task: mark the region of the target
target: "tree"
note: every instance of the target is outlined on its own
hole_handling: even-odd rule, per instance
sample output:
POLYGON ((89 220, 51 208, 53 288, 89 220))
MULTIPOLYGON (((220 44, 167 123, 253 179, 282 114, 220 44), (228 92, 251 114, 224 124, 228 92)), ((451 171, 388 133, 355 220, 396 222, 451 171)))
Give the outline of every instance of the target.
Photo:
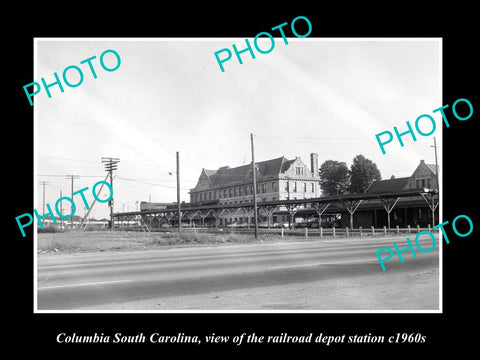
POLYGON ((350 182, 350 171, 347 166, 345 162, 340 162, 332 160, 328 160, 323 162, 319 169, 320 184, 322 191, 325 195, 333 195, 340 194, 344 193, 349 186, 350 182))
POLYGON ((381 180, 381 174, 375 163, 361 155, 357 155, 353 160, 351 167, 351 175, 350 192, 355 193, 362 193, 366 190, 373 180, 381 180))

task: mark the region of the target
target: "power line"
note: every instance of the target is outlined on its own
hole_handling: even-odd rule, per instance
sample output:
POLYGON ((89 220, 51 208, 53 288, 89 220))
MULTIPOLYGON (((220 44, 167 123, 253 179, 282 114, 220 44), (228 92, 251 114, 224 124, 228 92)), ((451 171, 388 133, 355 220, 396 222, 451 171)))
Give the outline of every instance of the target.
MULTIPOLYGON (((236 133, 228 133, 224 132, 220 133, 205 132, 191 131, 180 130, 164 129, 159 129, 148 127, 134 126, 127 124, 123 124, 121 125, 117 124, 116 127, 118 128, 127 129, 144 130, 150 132, 158 132, 163 134, 166 133, 175 133, 182 134, 190 136, 201 136, 222 137, 243 138, 243 135, 239 135, 236 133)), ((45 121, 61 123, 81 125, 90 126, 103 126, 107 127, 110 125, 101 123, 102 122, 96 123, 76 122, 70 121, 46 120, 45 121)))
POLYGON ((44 157, 54 159, 66 161, 80 162, 85 163, 94 163, 96 164, 98 162, 87 160, 83 160, 73 159, 57 157, 54 156, 44 155, 39 154, 38 156, 40 157, 44 157))
MULTIPOLYGON (((164 185, 160 184, 156 184, 147 182, 134 179, 125 178, 118 176, 118 179, 123 180, 131 181, 140 183, 149 185, 161 187, 170 188, 176 189, 178 187, 174 186, 164 185)), ((190 188, 181 188, 179 189, 186 190, 190 190, 190 188)))
MULTIPOLYGON (((91 177, 99 178, 103 178, 103 175, 76 175, 78 178, 91 177)), ((46 174, 37 174, 37 176, 50 177, 64 177, 65 175, 46 174)))
POLYGON ((357 138, 335 137, 327 136, 329 137, 307 136, 303 137, 297 136, 293 136, 271 135, 255 135, 256 138, 265 139, 287 139, 308 140, 332 140, 339 141, 337 140, 350 141, 355 140, 370 141, 369 139, 365 138, 357 138))

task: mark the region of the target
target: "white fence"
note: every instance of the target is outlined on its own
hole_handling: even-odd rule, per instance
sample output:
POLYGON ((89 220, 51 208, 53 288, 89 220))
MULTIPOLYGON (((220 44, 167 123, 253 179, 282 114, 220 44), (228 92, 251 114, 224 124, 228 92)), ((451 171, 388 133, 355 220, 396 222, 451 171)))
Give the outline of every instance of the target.
MULTIPOLYGON (((386 226, 379 228, 370 227, 366 228, 361 227, 352 229, 350 228, 341 228, 337 227, 331 228, 298 228, 294 229, 282 228, 258 228, 258 235, 280 236, 281 237, 293 236, 309 238, 320 237, 351 237, 374 236, 385 236, 391 234, 412 234, 424 231, 428 231, 432 232, 430 224, 427 228, 418 226, 408 226, 405 228, 396 227, 388 229, 386 226)), ((182 227, 182 233, 186 233, 237 234, 254 235, 254 228, 204 228, 182 227)), ((149 229, 153 232, 165 232, 174 233, 179 230, 173 226, 169 228, 161 228, 149 229)), ((116 230, 122 230, 143 231, 140 227, 134 228, 116 228, 116 230)), ((433 231, 438 232, 438 228, 433 231)))

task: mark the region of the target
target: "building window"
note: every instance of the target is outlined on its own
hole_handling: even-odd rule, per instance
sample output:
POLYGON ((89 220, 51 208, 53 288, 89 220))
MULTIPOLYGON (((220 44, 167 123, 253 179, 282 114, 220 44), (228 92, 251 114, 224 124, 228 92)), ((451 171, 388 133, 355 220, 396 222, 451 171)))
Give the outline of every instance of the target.
POLYGON ((277 199, 278 198, 274 197, 273 196, 272 201, 276 201, 277 199))
POLYGON ((259 194, 260 192, 259 184, 256 184, 256 193, 259 194))
POLYGON ((212 192, 209 192, 209 200, 212 200, 212 192))
POLYGON ((221 199, 222 197, 222 192, 220 189, 218 192, 218 198, 221 199))
POLYGON ((431 188, 431 180, 429 177, 427 180, 427 188, 431 188))
POLYGON ((288 193, 289 189, 289 183, 287 180, 285 183, 285 191, 287 191, 288 193))
POLYGON ((314 193, 314 189, 315 185, 312 181, 311 186, 311 192, 314 193))
POLYGON ((238 188, 239 192, 239 196, 240 196, 244 195, 242 193, 243 188, 241 187, 238 188))
POLYGON ((272 191, 275 192, 277 191, 277 183, 276 182, 272 182, 272 191))
POLYGON ((233 190, 234 196, 237 196, 237 188, 234 188, 233 190))
POLYGON ((420 180, 417 179, 416 182, 416 188, 420 188, 420 180))
POLYGON ((248 186, 245 186, 244 191, 245 195, 248 195, 248 186))
POLYGON ((217 191, 214 191, 214 199, 217 199, 217 191))
POLYGON ((296 175, 304 175, 304 168, 302 167, 296 167, 296 175))
POLYGON ((303 184, 303 192, 307 192, 307 184, 305 181, 303 184))
POLYGON ((227 198, 227 191, 225 188, 224 191, 223 197, 226 198, 227 198))
POLYGON ((297 183, 295 182, 293 182, 293 192, 297 192, 297 183))
POLYGON ((418 212, 417 210, 418 219, 422 219, 423 218, 422 214, 423 216, 422 212, 422 208, 417 208, 418 212))
POLYGON ((262 185, 262 193, 266 193, 267 191, 267 185, 268 184, 264 183, 262 185))

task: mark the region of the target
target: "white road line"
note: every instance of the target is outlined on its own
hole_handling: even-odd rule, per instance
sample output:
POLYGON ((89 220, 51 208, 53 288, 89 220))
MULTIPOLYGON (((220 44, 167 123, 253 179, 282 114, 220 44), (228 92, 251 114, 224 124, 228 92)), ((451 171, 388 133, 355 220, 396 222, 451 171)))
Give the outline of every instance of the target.
POLYGON ((274 267, 267 269, 269 270, 273 270, 289 268, 302 267, 308 267, 326 265, 334 265, 348 263, 353 263, 371 261, 378 261, 378 259, 377 258, 374 258, 370 259, 357 260, 341 261, 335 262, 321 263, 307 264, 291 265, 274 267))
POLYGON ((62 285, 52 286, 40 287, 36 289, 39 290, 50 289, 57 288, 71 287, 86 286, 92 286, 117 283, 128 282, 133 281, 131 280, 117 280, 115 281, 95 282, 90 283, 72 284, 62 285))

